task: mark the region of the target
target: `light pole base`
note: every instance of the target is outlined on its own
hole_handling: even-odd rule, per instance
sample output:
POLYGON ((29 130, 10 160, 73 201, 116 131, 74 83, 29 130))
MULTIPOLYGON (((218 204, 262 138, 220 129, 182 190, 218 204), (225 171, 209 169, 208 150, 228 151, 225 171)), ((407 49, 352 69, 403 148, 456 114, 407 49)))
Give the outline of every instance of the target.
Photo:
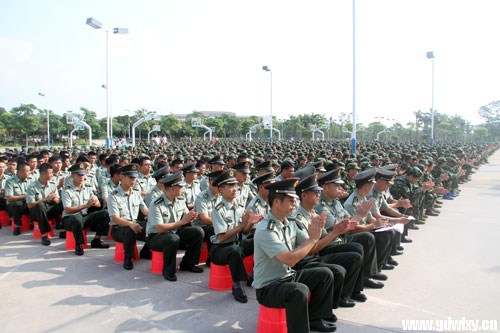
POLYGON ((106 148, 110 148, 112 144, 111 138, 107 137, 109 138, 106 138, 106 148))
POLYGON ((432 137, 430 143, 431 147, 434 147, 434 140, 432 137))
POLYGON ((352 138, 351 145, 351 152, 352 154, 356 154, 356 138, 352 138))

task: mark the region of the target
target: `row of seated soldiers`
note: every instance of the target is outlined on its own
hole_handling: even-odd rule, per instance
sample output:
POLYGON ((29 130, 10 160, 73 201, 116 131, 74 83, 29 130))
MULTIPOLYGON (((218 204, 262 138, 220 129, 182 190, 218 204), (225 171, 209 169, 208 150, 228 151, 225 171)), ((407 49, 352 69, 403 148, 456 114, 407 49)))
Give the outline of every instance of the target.
POLYGON ((305 332, 309 330, 334 331, 336 318, 331 311, 339 306, 350 307, 367 299, 362 288, 382 288, 387 277, 382 271, 396 268, 398 264, 393 257, 402 253, 401 241, 410 241, 406 236, 411 223, 423 223, 424 215, 419 213, 422 205, 427 215, 435 215, 438 195, 449 196, 458 194, 458 184, 468 179, 473 169, 462 167, 468 163, 476 166, 498 147, 491 145, 472 159, 449 157, 449 161, 438 158, 436 162, 439 173, 434 172, 434 161, 410 157, 401 163, 381 163, 379 158, 370 155, 369 165, 361 161, 364 171, 352 160, 325 162, 321 160, 300 166, 287 159, 280 164, 281 173, 276 176, 272 161, 261 161, 255 168, 257 176, 250 182, 251 161, 243 154, 230 170, 221 156, 215 156, 206 163, 199 161, 184 164, 183 160, 159 161, 156 172, 151 172, 154 163, 149 156, 143 156, 124 166, 115 154, 107 155, 101 168, 94 167, 96 154, 80 154, 73 164, 62 171, 62 160, 70 158, 65 154, 47 156, 47 162, 32 156, 16 159, 16 173, 8 178, 5 174, 5 159, 0 158, 0 170, 5 181, 6 208, 15 223, 14 236, 20 233, 20 215, 30 212, 31 220, 39 223, 43 245, 51 245, 47 235, 50 230, 49 218, 59 220, 59 227, 72 232, 75 238, 75 255, 83 255, 83 229, 90 228, 97 232, 91 246, 95 248, 108 248, 100 238, 107 234, 110 226, 113 239, 123 243, 125 252, 124 269, 133 269, 135 240, 146 242, 139 256, 150 259, 150 249, 164 252, 163 276, 169 281, 176 281, 176 254, 178 249, 186 249, 179 269, 195 273, 203 272, 198 262, 203 241, 207 242, 209 249, 207 264, 229 265, 233 283, 232 294, 237 302, 248 302, 243 283, 254 286, 260 303, 268 307, 286 307, 289 331, 305 332), (249 277, 242 260, 253 253, 255 262, 254 273, 249 277), (403 236, 389 228, 381 233, 374 231, 397 223, 405 225, 403 236), (448 171, 457 161, 460 168, 456 173, 448 171))

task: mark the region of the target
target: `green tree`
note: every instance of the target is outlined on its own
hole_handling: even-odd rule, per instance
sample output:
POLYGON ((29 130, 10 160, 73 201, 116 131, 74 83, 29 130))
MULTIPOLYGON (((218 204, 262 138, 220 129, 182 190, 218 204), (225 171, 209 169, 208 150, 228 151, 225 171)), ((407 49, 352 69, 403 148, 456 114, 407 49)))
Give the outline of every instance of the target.
POLYGON ((21 104, 20 106, 12 108, 12 112, 17 116, 15 121, 15 125, 17 130, 20 134, 25 135, 25 144, 27 148, 28 146, 29 134, 35 132, 39 125, 38 118, 35 114, 37 107, 32 104, 21 104))

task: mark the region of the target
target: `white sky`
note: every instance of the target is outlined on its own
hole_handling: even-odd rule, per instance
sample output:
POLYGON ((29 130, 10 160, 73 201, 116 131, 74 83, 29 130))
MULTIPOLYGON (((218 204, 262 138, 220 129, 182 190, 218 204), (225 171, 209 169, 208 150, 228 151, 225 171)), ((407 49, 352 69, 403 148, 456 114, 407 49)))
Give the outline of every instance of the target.
MULTIPOLYGON (((0 8, 0 105, 8 109, 23 103, 32 103, 60 114, 84 106, 96 111, 99 117, 105 117, 105 91, 101 86, 105 81, 105 33, 85 25, 86 18, 94 17, 108 28, 128 27, 129 35, 109 35, 111 104, 113 115, 126 114, 125 109, 155 108, 164 113, 189 113, 194 110, 233 111, 240 115, 267 115, 269 111, 269 74, 261 69, 265 64, 273 71, 273 113, 279 118, 287 118, 290 114, 319 113, 337 119, 340 112, 352 112, 352 0, 254 0, 250 1, 234 0, 105 0, 68 1, 64 0, 1 0, 0 8), (47 97, 39 97, 37 92, 44 92, 47 97)), ((357 112, 359 121, 367 124, 380 115, 405 124, 414 118, 413 111, 428 111, 431 105, 431 61, 425 57, 427 50, 435 53, 435 110, 449 114, 458 114, 475 124, 481 121, 476 113, 479 107, 500 98, 500 47, 498 42, 500 30, 500 0, 356 0, 357 94, 357 112)))

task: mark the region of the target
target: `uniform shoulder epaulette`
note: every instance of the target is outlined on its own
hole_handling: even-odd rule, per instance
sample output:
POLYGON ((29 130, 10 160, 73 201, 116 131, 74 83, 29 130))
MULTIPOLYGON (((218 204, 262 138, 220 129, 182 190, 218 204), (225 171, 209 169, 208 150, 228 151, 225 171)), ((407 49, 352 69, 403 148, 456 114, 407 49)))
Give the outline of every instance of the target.
POLYGON ((254 205, 254 207, 256 207, 260 206, 260 199, 256 199, 254 205))
POLYGON ((327 204, 325 200, 321 200, 321 204, 324 206, 328 205, 327 204))
POLYGON ((318 211, 315 209, 313 209, 313 213, 316 215, 318 215, 318 211))
POLYGON ((218 204, 215 208, 218 210, 220 210, 224 205, 222 202, 218 204))
POLYGON ((203 196, 203 198, 208 199, 209 197, 208 193, 205 193, 203 196))
POLYGON ((65 185, 64 190, 69 190, 70 188, 70 186, 66 186, 65 185))
POLYGON ((301 220, 303 218, 302 214, 298 213, 300 214, 298 214, 294 217, 290 217, 290 218, 297 219, 301 220))
POLYGON ((352 202, 353 206, 357 207, 355 206, 357 205, 359 200, 358 201, 358 197, 354 197, 352 202))
POLYGON ((140 191, 140 189, 134 187, 133 190, 136 191, 140 191))
POLYGON ((176 200, 185 200, 185 197, 183 196, 178 196, 180 197, 176 197, 176 200))
POLYGON ((93 185, 89 184, 85 184, 86 187, 91 187, 93 185))
POLYGON ((160 196, 154 200, 154 202, 155 204, 159 204, 163 202, 164 200, 163 196, 160 196))
POLYGON ((118 192, 118 190, 116 189, 111 192, 112 195, 116 195, 118 192))
POLYGON ((275 225, 275 221, 274 220, 270 220, 268 223, 267 228, 269 230, 274 230, 275 225))

